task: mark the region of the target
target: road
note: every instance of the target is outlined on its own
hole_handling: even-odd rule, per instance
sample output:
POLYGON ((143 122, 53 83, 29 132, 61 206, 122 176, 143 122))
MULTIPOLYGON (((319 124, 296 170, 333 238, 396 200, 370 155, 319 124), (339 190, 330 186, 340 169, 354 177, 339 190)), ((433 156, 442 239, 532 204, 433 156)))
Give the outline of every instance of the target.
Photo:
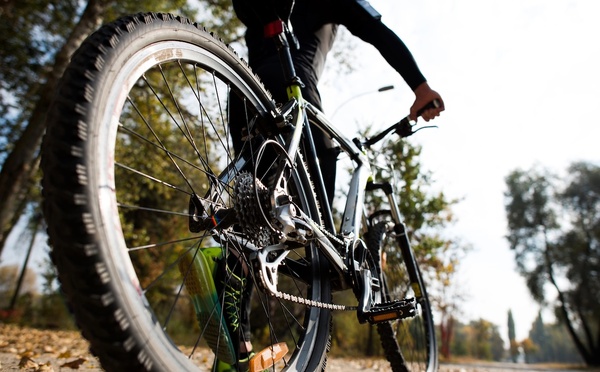
MULTIPOLYGON (((50 331, 19 327, 0 323, 0 371, 43 371, 47 372, 76 370, 80 372, 97 371, 102 371, 101 367, 96 358, 89 354, 87 342, 82 338, 78 332, 70 331, 50 331)), ((523 372, 527 371, 582 372, 600 372, 600 369, 568 369, 563 367, 501 363, 491 363, 480 362, 468 364, 442 364, 439 372, 523 372)), ((382 372, 391 371, 387 361, 379 359, 336 358, 330 357, 327 368, 327 372, 382 372)), ((198 353, 198 362, 208 372, 212 363, 212 353, 207 349, 202 353, 198 353)))

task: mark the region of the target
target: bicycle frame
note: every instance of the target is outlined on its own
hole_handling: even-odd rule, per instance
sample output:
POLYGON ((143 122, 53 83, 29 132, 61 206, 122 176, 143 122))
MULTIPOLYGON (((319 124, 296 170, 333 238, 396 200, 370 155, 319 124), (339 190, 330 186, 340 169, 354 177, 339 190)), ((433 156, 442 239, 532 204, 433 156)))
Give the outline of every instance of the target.
MULTIPOLYGON (((286 78, 289 83, 287 87, 289 101, 283 108, 279 118, 292 117, 291 121, 287 123, 293 130, 287 142, 287 156, 292 162, 296 159, 302 135, 312 153, 315 153, 311 129, 311 124, 338 143, 342 151, 350 156, 356 167, 352 175, 343 214, 339 237, 341 237, 344 246, 336 246, 331 239, 321 232, 319 226, 307 216, 303 216, 316 234, 319 248, 339 275, 344 287, 349 288, 353 285, 346 282, 352 273, 354 263, 349 259, 360 239, 361 233, 367 230, 368 222, 364 208, 365 192, 381 188, 388 197, 392 220, 415 294, 420 298, 422 285, 415 261, 400 213, 393 186, 389 183, 379 184, 373 183, 370 163, 365 153, 366 147, 358 140, 351 141, 332 125, 321 111, 303 99, 301 89, 301 83, 295 72, 286 33, 287 29, 283 21, 277 21, 277 25, 265 29, 276 30, 271 36, 277 44, 286 78), (314 121, 309 123, 309 114, 314 121)), ((316 157, 309 156, 306 160, 317 187, 316 191, 322 205, 329 205, 320 168, 316 157)), ((370 298, 371 285, 367 284, 371 277, 359 278, 365 281, 363 287, 365 292, 360 299, 359 314, 368 312, 372 305, 370 298)), ((336 234, 333 218, 330 208, 323 208, 323 218, 326 226, 332 234, 336 234)), ((397 123, 376 136, 370 144, 377 142, 401 123, 397 123)), ((283 170, 279 169, 278 177, 282 177, 283 170)))

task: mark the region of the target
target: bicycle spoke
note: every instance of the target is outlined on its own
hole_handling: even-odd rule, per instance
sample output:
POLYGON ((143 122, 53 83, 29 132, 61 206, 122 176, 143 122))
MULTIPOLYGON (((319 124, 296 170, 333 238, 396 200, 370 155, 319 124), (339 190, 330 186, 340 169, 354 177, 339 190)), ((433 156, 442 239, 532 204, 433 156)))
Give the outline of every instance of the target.
MULTIPOLYGON (((262 185, 275 182, 263 178, 274 173, 279 161, 268 154, 257 160, 257 153, 265 139, 283 148, 284 137, 263 131, 277 109, 272 98, 248 67, 228 47, 185 19, 163 15, 149 14, 126 17, 104 27, 85 42, 81 53, 76 53, 60 87, 61 97, 49 115, 44 171, 47 175, 60 169, 61 177, 44 177, 46 207, 57 220, 50 223, 59 271, 75 313, 106 369, 140 369, 191 370, 197 368, 199 349, 209 346, 216 355, 233 363, 241 337, 249 334, 256 351, 284 341, 291 350, 275 368, 310 370, 321 362, 329 334, 329 314, 325 310, 272 297, 260 282, 256 252, 264 248, 246 228, 272 218, 269 201, 263 206, 254 201, 241 201, 242 196, 254 197, 250 191, 245 194, 236 187, 251 187, 241 183, 259 168, 262 185), (127 348, 115 354, 113 346, 127 339, 127 348), (89 305, 93 305, 96 322, 88 322, 89 305), (233 313, 252 309, 252 316, 233 313), (242 315, 251 322, 242 326, 242 315), (181 41, 181 35, 194 36, 181 41)), ((320 282, 321 259, 314 244, 290 247, 287 259, 272 270, 279 279, 278 291, 286 291, 295 299, 330 302, 328 287, 320 282)), ((307 170, 288 164, 281 187, 289 185, 289 197, 296 207, 318 217, 307 170)), ((280 239, 276 231, 267 230, 265 241, 274 242, 280 239)))

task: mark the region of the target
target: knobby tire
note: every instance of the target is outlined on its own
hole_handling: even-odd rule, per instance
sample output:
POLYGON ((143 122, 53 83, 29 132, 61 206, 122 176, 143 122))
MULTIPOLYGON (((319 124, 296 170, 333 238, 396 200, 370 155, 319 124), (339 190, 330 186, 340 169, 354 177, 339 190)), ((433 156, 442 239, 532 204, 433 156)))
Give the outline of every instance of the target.
POLYGON ((377 328, 386 358, 395 372, 404 372, 425 371, 430 372, 437 371, 438 361, 435 333, 435 328, 429 300, 418 266, 416 270, 421 286, 421 296, 416 295, 412 287, 406 267, 408 259, 403 255, 395 235, 388 222, 379 222, 370 228, 366 240, 367 246, 374 259, 380 262, 381 271, 379 275, 382 283, 383 296, 386 301, 413 297, 417 299, 417 316, 388 322, 378 323, 377 328))
MULTIPOLYGON (((307 371, 324 369, 330 343, 331 311, 286 302, 264 294, 253 266, 243 245, 254 240, 232 225, 224 238, 205 226, 195 233, 190 230, 194 222, 190 207, 202 204, 205 213, 233 208, 234 198, 231 194, 237 175, 244 171, 252 172, 261 129, 255 130, 276 107, 270 95, 244 62, 224 43, 188 19, 167 14, 144 13, 125 17, 102 27, 84 42, 64 74, 48 117, 42 152, 44 210, 52 252, 62 290, 79 326, 106 370, 152 370, 185 371, 198 369, 197 349, 203 345, 203 329, 199 326, 184 282, 186 273, 178 268, 183 256, 208 247, 221 247, 223 256, 238 254, 254 290, 252 298, 252 337, 256 350, 281 341, 288 343, 290 353, 274 368, 307 371), (228 123, 234 115, 230 109, 235 100, 244 110, 244 125, 251 136, 243 139, 237 155, 231 140, 228 123), (239 236, 236 245, 227 239, 239 236)), ((295 295, 323 302, 332 301, 328 278, 319 274, 327 268, 316 247, 311 244, 291 251, 286 260, 287 271, 280 276, 280 288, 295 295)), ((307 171, 301 166, 288 171, 292 201, 314 218, 318 218, 318 207, 307 171)), ((280 144, 283 137, 268 135, 280 144)))

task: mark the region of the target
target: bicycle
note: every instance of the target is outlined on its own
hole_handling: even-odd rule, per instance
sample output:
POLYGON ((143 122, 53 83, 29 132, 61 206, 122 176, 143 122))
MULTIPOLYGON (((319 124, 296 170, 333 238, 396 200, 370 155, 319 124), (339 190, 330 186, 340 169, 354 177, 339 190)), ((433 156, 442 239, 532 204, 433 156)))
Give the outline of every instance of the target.
MULTIPOLYGON (((332 314, 336 311, 354 310, 360 322, 377 324, 385 353, 395 371, 433 371, 438 368, 435 330, 429 300, 399 212, 392 184, 372 181, 366 151, 392 131, 403 137, 413 134, 413 124, 406 118, 370 139, 348 140, 315 108, 303 100, 290 58, 285 24, 274 24, 273 39, 280 44, 285 68, 290 79, 289 101, 278 106, 248 67, 228 46, 190 20, 168 14, 145 13, 124 17, 99 29, 82 44, 65 72, 48 116, 48 125, 42 148, 43 206, 54 261, 63 292, 79 326, 106 370, 158 370, 179 371, 199 369, 198 348, 210 332, 194 319, 206 273, 194 266, 199 253, 218 263, 233 255, 246 271, 252 294, 252 325, 254 349, 273 350, 273 345, 284 343, 290 352, 269 361, 269 352, 261 354, 266 361, 261 368, 306 371, 324 370, 331 343, 332 314), (311 127, 328 134, 355 165, 339 230, 329 206, 312 141, 311 127), (242 148, 234 152, 228 121, 234 116, 229 106, 242 103, 245 128, 242 148), (384 191, 390 208, 366 216, 365 192, 384 191), (354 290, 355 304, 333 303, 332 292, 354 290)), ((221 333, 217 332, 214 353, 221 355, 221 333)))

